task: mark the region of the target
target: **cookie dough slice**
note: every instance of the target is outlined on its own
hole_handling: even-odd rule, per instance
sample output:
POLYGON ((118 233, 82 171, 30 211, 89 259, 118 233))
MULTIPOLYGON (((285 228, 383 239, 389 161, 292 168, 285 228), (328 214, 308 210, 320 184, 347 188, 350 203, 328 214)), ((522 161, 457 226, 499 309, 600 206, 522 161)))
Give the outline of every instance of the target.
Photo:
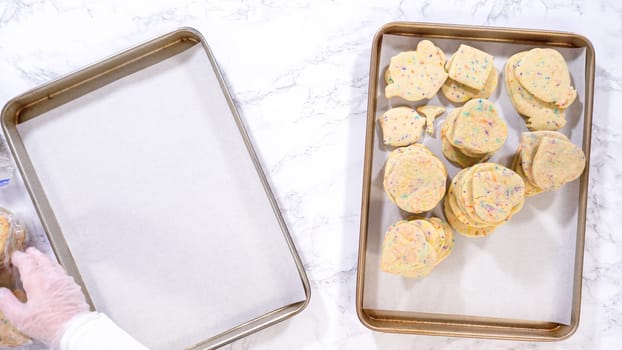
POLYGON ((527 128, 532 131, 543 130, 557 130, 561 128, 566 124, 565 113, 565 109, 560 108, 553 103, 547 103, 537 98, 524 88, 518 81, 516 77, 515 70, 520 61, 524 58, 526 52, 520 52, 510 57, 506 63, 505 68, 505 80, 510 100, 518 113, 525 117, 527 128))
POLYGON ((521 60, 517 63, 515 74, 517 79, 524 88, 536 97, 545 102, 553 103, 560 108, 567 108, 577 97, 576 91, 571 85, 570 76, 567 65, 562 55, 556 50, 548 48, 542 49, 538 47, 527 52, 521 60))
POLYGON ((418 114, 415 110, 409 107, 396 107, 385 112, 378 120, 382 130, 384 144, 395 147, 404 146, 417 142, 421 137, 423 128, 426 122, 426 119, 418 114))
POLYGON ((457 52, 452 57, 448 70, 448 76, 453 80, 481 92, 484 87, 493 67, 493 56, 487 53, 467 45, 461 44, 457 52))
POLYGON ((543 190, 553 190, 558 188, 567 183, 575 180, 582 174, 585 167, 586 160, 583 152, 579 147, 568 141, 550 137, 543 137, 533 159, 532 170, 532 174, 535 184, 543 190))
POLYGON ((434 135, 434 120, 445 112, 445 108, 440 106, 428 105, 416 107, 416 111, 421 114, 425 116, 426 120, 426 127, 425 131, 430 135, 434 135))
POLYGON ((399 96, 409 101, 418 101, 424 99, 430 99, 435 95, 447 78, 447 74, 442 66, 445 64, 445 56, 443 52, 431 42, 427 40, 421 40, 417 46, 417 50, 400 53, 392 58, 389 67, 389 80, 394 81, 386 86, 384 95, 388 98, 399 96))

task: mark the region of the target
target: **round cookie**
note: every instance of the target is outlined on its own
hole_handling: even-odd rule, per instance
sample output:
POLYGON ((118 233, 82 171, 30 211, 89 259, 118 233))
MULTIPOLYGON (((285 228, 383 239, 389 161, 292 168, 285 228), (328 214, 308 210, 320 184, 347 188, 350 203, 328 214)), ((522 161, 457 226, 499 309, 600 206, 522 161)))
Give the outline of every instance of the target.
POLYGON ((421 136, 423 128, 426 122, 426 119, 418 114, 415 110, 409 107, 396 107, 385 112, 378 120, 382 130, 384 144, 395 147, 404 146, 417 142, 421 136))
POLYGON ((530 93, 544 102, 552 103, 561 108, 566 108, 576 99, 576 91, 571 85, 570 77, 567 65, 562 55, 556 50, 548 48, 543 49, 536 48, 528 51, 518 63, 515 72, 516 77, 520 84, 530 93))
POLYGON ((424 276, 428 274, 436 264, 437 258, 435 249, 427 240, 424 233, 420 231, 416 225, 412 225, 409 221, 404 220, 390 226, 385 235, 383 243, 380 267, 382 271, 386 272, 414 278, 424 276))
POLYGON ((431 98, 435 95, 447 78, 447 74, 442 66, 445 64, 445 56, 443 52, 428 40, 421 40, 417 46, 417 50, 400 53, 392 58, 389 67, 389 74, 390 78, 394 82, 388 84, 385 89, 385 96, 388 98, 399 96, 409 101, 417 101, 431 98))
POLYGON ((447 136, 450 143, 454 146, 460 149, 467 155, 472 156, 493 153, 502 147, 507 137, 507 127, 504 121, 500 118, 496 109, 490 101, 483 98, 471 100, 464 105, 456 116, 452 129, 450 124, 447 132, 447 136))
POLYGON ((393 159, 388 159, 385 170, 384 185, 385 190, 391 200, 399 207, 407 212, 416 213, 424 212, 432 209, 443 197, 445 190, 446 171, 442 163, 435 157, 431 155, 414 155, 407 154, 399 156, 394 156, 393 159))
POLYGON ((565 109, 560 108, 554 104, 541 101, 525 89, 518 81, 515 74, 515 68, 527 52, 519 52, 508 59, 505 66, 505 77, 506 87, 512 103, 517 112, 525 117, 527 126, 529 130, 557 130, 561 128, 566 124, 565 113, 565 109))
POLYGON ((568 141, 558 139, 549 137, 543 137, 533 159, 532 172, 534 183, 543 190, 551 190, 556 189, 567 183, 576 179, 582 174, 585 167, 586 160, 583 152, 579 147, 568 141))

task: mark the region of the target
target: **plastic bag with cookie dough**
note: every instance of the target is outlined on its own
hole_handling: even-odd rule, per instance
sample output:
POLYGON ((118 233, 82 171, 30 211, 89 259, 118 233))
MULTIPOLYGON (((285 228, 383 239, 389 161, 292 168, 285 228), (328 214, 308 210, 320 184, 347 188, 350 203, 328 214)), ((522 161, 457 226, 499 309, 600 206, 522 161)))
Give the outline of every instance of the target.
MULTIPOLYGON (((24 250, 26 246, 28 237, 25 229, 12 212, 0 207, 0 287, 5 287, 11 289, 20 300, 25 301, 25 294, 20 288, 19 277, 16 269, 12 266, 10 258, 13 252, 17 250, 24 250)), ((19 347, 30 343, 31 339, 24 335, 11 325, 0 311, 0 348, 7 348, 19 347)))

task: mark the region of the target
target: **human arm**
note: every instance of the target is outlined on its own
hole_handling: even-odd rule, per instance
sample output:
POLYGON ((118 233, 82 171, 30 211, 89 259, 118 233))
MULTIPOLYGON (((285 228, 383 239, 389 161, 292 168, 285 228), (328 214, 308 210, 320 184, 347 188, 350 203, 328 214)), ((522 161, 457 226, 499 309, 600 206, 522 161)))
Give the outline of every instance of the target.
POLYGON ((148 350, 101 313, 89 312, 89 307, 80 288, 71 277, 67 275, 60 265, 34 248, 29 248, 24 252, 15 252, 12 257, 12 261, 19 271, 28 302, 22 303, 6 288, 0 288, 0 309, 14 326, 25 334, 50 346, 55 350, 96 350, 103 349, 148 350))

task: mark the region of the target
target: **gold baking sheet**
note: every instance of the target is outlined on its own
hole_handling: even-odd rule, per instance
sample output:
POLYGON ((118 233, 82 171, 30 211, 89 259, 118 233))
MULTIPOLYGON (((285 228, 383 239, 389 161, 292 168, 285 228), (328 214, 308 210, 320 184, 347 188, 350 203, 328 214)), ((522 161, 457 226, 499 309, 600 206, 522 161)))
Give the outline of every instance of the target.
MULTIPOLYGON (((412 23, 390 23, 380 29, 373 41, 368 98, 368 110, 359 253, 356 306, 359 317, 366 326, 379 331, 439 335, 530 340, 560 340, 572 334, 578 325, 585 230, 585 221, 589 160, 594 70, 594 51, 588 40, 576 34, 532 30, 412 23), (457 302, 447 298, 418 308, 411 307, 417 303, 395 304, 404 291, 412 293, 411 299, 434 293, 441 297, 454 299, 464 290, 470 290, 469 281, 442 280, 442 275, 452 276, 449 269, 458 265, 456 261, 445 260, 431 275, 420 281, 404 280, 402 288, 389 278, 379 276, 377 261, 380 247, 379 243, 386 229, 387 218, 399 218, 396 208, 382 204, 378 189, 379 172, 388 151, 378 146, 376 121, 379 111, 399 104, 419 105, 424 103, 389 102, 382 96, 384 84, 382 77, 385 67, 379 63, 385 58, 382 50, 399 47, 403 51, 413 48, 421 37, 437 42, 449 56, 461 42, 488 47, 495 46, 496 55, 505 56, 532 47, 556 47, 570 55, 576 51, 584 54, 584 64, 580 68, 580 82, 576 82, 580 95, 572 108, 576 115, 568 118, 573 132, 572 139, 582 145, 588 160, 585 172, 579 181, 567 187, 566 194, 558 196, 557 201, 571 200, 573 210, 569 212, 571 236, 565 238, 571 267, 568 271, 566 296, 559 302, 562 308, 567 306, 568 314, 548 319, 540 319, 517 313, 521 317, 506 317, 495 313, 495 309, 457 313, 446 312, 446 305, 457 302), (391 289, 394 298, 388 301, 386 289, 391 289), (445 288, 437 288, 440 284, 431 284, 434 280, 445 283, 445 288), (426 291, 426 279, 435 289, 426 291), (373 305, 394 305, 390 308, 378 308, 373 305)), ((506 245, 510 246, 516 237, 497 232, 490 237, 466 243, 459 236, 453 254, 455 259, 469 259, 466 252, 486 251, 486 244, 508 238, 506 245)), ((521 119, 515 112, 511 117, 507 112, 505 117, 511 132, 527 131, 521 119)), ((504 154, 497 155, 492 160, 507 164, 517 144, 509 143, 504 154)), ((495 102, 507 97, 502 74, 496 93, 491 99, 495 102)), ((545 197, 527 199, 540 205, 545 197)), ((511 259, 504 268, 510 272, 513 268, 511 259)), ((443 103, 449 111, 454 107, 449 103, 443 103)), ((491 295, 489 304, 495 304, 495 296, 491 295)), ((503 65, 494 64, 501 73, 503 65)), ((443 214, 437 209, 433 213, 438 216, 443 214)), ((455 175, 456 169, 450 169, 450 175, 455 175)), ((522 221, 514 217, 514 224, 522 221)))
POLYGON ((311 297, 308 280, 242 120, 236 110, 211 52, 202 35, 193 29, 183 28, 145 43, 12 99, 3 109, 2 124, 9 144, 53 249, 61 263, 83 288, 92 307, 104 312, 151 349, 213 349, 290 317, 304 309, 311 297))

